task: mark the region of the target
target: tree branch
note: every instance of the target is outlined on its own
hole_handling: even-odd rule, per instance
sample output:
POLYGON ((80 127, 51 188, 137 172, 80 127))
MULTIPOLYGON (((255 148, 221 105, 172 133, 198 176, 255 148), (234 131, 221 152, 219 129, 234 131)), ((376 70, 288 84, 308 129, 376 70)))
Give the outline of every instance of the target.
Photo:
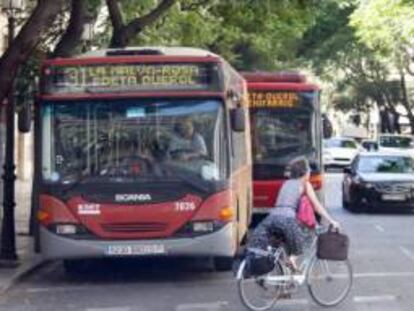
POLYGON ((147 14, 143 16, 137 18, 133 20, 126 25, 122 24, 121 14, 119 8, 115 0, 107 0, 108 10, 109 8, 112 23, 114 28, 114 31, 111 40, 110 47, 124 47, 128 45, 132 38, 142 31, 145 27, 149 26, 159 19, 166 12, 176 3, 176 0, 163 0, 159 3, 157 7, 147 14))
POLYGON ((18 69, 21 64, 25 62, 39 42, 43 33, 46 31, 47 27, 52 24, 54 19, 58 16, 59 12, 64 5, 64 0, 45 1, 39 0, 36 7, 27 21, 17 36, 0 59, 0 103, 5 98, 15 78, 18 69))
POLYGON ((181 10, 184 11, 192 11, 199 8, 200 7, 202 7, 212 2, 211 0, 193 0, 191 3, 187 4, 182 4, 181 6, 181 10))
POLYGON ((82 36, 84 25, 87 21, 88 15, 86 1, 82 0, 72 0, 71 13, 69 24, 66 31, 57 45, 51 57, 68 57, 73 55, 79 43, 82 36))
POLYGON ((151 25, 153 23, 159 18, 175 4, 176 0, 162 0, 157 7, 147 14, 132 21, 126 26, 126 31, 129 32, 137 33, 141 31, 144 27, 151 25))

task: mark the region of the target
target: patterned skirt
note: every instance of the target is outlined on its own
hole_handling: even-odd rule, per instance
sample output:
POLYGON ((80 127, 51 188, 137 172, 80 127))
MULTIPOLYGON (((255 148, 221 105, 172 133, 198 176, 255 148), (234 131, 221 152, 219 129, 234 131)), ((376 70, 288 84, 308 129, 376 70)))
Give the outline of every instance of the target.
POLYGON ((302 228, 302 227, 295 218, 288 214, 285 215, 281 213, 282 214, 269 214, 254 230, 247 243, 247 247, 266 249, 270 245, 271 239, 275 236, 282 238, 285 243, 286 250, 289 255, 302 255, 307 244, 308 238, 308 232, 302 228), (279 237, 282 233, 283 237, 279 237))

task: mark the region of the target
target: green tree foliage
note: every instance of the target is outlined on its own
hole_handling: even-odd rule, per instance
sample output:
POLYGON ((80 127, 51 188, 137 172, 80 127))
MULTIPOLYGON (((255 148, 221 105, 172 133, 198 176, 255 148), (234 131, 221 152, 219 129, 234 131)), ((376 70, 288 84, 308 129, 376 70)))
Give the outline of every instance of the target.
POLYGON ((381 0, 368 0, 358 2, 358 6, 351 16, 350 24, 354 29, 359 40, 375 51, 376 58, 386 62, 393 73, 399 75, 399 96, 398 101, 405 109, 413 131, 414 133, 414 116, 412 111, 414 104, 414 93, 412 89, 410 90, 406 82, 406 74, 414 75, 414 54, 414 1, 402 0, 395 0, 391 1, 381 0))
POLYGON ((356 34, 360 40, 369 47, 378 51, 386 55, 397 54, 403 51, 408 47, 414 47, 414 2, 405 0, 365 0, 359 2, 358 6, 351 16, 351 25, 356 29, 356 34))
POLYGON ((299 50, 299 56, 310 61, 318 75, 334 84, 334 93, 330 95, 331 100, 330 104, 339 109, 347 111, 352 110, 367 111, 372 103, 376 103, 378 106, 397 114, 396 106, 400 104, 406 108, 406 114, 414 131, 414 117, 405 79, 407 71, 407 53, 412 35, 412 16, 413 3, 408 5, 408 1, 398 0, 392 1, 380 0, 354 1, 329 0, 319 3, 314 24, 306 33, 299 50), (404 21, 400 23, 400 17, 404 21))
MULTIPOLYGON (((260 69, 271 69, 280 68, 287 63, 295 60, 295 50, 300 39, 311 22, 313 10, 312 1, 281 1, 277 0, 257 1, 252 0, 228 1, 213 0, 207 1, 181 0, 162 18, 155 24, 147 28, 134 40, 134 44, 141 45, 193 46, 206 48, 222 55, 238 68, 245 70, 260 69)), ((122 8, 128 21, 155 4, 153 0, 141 1, 131 0, 122 8), (130 10, 133 5, 133 1, 137 3, 134 10, 130 10)))

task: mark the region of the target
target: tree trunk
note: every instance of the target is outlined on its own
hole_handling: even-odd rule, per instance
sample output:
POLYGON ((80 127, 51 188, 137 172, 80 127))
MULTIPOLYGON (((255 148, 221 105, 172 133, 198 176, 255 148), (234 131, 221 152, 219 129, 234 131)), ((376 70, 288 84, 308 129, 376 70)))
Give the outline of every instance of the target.
POLYGON ((49 27, 57 16, 64 4, 64 0, 39 0, 37 5, 33 12, 17 36, 0 59, 0 103, 4 100, 16 76, 19 66, 26 61, 38 43, 47 27, 49 27))
POLYGON ((75 54, 78 46, 81 41, 81 39, 85 23, 86 23, 89 17, 87 10, 87 5, 86 1, 82 0, 72 0, 71 13, 69 24, 66 31, 57 45, 53 53, 52 57, 69 57, 75 54))
POLYGON ((407 117, 409 121, 411 130, 411 133, 414 134, 414 113, 413 115, 411 108, 412 110, 411 104, 408 98, 406 85, 405 76, 404 72, 400 72, 400 77, 401 97, 401 102, 407 112, 407 117))

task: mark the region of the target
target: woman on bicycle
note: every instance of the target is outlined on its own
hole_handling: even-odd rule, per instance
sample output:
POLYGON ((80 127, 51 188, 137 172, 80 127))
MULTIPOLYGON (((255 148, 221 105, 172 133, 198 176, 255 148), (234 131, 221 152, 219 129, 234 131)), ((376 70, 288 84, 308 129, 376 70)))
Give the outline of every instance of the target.
POLYGON ((247 248, 260 248, 266 250, 271 243, 273 237, 282 234, 285 244, 287 253, 289 254, 291 263, 294 270, 298 269, 296 262, 297 257, 303 253, 309 233, 298 221, 296 215, 301 196, 306 194, 311 202, 315 212, 330 223, 335 228, 339 228, 339 223, 333 219, 319 201, 312 186, 309 181, 310 175, 310 169, 308 161, 304 158, 291 161, 287 168, 287 174, 290 178, 285 181, 278 195, 275 206, 267 217, 256 227, 247 244, 247 248))

